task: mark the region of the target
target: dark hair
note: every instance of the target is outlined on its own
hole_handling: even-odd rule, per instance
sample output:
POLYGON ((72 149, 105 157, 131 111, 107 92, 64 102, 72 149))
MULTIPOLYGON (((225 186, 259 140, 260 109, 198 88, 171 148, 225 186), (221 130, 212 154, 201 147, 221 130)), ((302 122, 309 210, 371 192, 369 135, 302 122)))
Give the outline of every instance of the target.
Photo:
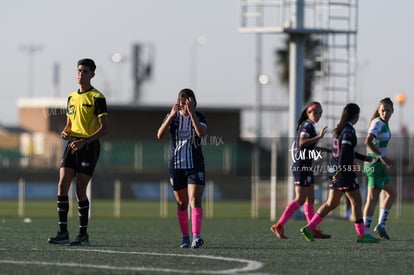
POLYGON ((313 105, 317 105, 321 106, 320 102, 314 101, 312 102, 311 102, 307 105, 306 106, 302 111, 298 120, 297 123, 296 131, 298 131, 299 128, 303 121, 305 121, 308 117, 308 109, 313 105))
POLYGON ((357 104, 353 103, 348 103, 344 108, 339 122, 333 132, 333 137, 338 137, 341 132, 344 128, 346 124, 354 119, 358 116, 360 112, 360 108, 357 104))
POLYGON ((82 59, 80 59, 77 64, 78 66, 81 65, 86 66, 93 72, 95 72, 96 68, 95 62, 92 59, 86 58, 82 59))
POLYGON ((387 98, 385 98, 381 99, 376 110, 375 111, 372 117, 371 116, 371 121, 379 116, 378 110, 380 106, 380 105, 385 104, 387 104, 391 106, 392 110, 393 111, 394 111, 393 102, 388 96, 387 98))
POLYGON ((194 93, 191 89, 185 88, 179 92, 177 101, 178 105, 182 99, 192 98, 192 100, 194 101, 194 105, 196 108, 197 104, 196 98, 194 93))

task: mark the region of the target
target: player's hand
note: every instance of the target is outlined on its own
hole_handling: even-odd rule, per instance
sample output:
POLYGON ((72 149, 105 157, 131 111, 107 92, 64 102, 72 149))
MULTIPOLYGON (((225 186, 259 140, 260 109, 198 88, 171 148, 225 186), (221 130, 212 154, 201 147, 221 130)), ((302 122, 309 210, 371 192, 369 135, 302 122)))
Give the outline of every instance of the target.
POLYGON ((69 137, 69 133, 65 131, 62 131, 61 134, 61 138, 65 140, 67 140, 69 137))
POLYGON ((186 104, 188 111, 188 112, 193 113, 195 110, 195 101, 190 97, 186 99, 186 104))
POLYGON ((170 114, 170 116, 174 116, 177 112, 181 110, 181 108, 179 104, 174 104, 171 109, 170 114))
POLYGON ((320 132, 320 136, 319 134, 320 138, 323 138, 326 133, 327 129, 327 126, 325 126, 320 132))
POLYGON ((392 164, 390 160, 384 157, 379 157, 380 160, 388 169, 391 168, 392 164))
POLYGON ((337 171, 333 176, 332 178, 333 182, 336 182, 340 180, 341 176, 341 172, 339 171, 337 171))
POLYGON ((81 149, 86 146, 87 142, 86 143, 86 139, 78 139, 80 140, 75 140, 71 142, 70 142, 68 146, 71 148, 73 152, 75 152, 81 149))

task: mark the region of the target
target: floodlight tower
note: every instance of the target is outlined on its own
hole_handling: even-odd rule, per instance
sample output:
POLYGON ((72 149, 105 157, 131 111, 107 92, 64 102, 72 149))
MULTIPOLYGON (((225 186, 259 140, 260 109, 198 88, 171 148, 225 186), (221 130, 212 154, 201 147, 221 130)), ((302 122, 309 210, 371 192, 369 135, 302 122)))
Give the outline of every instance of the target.
POLYGON ((26 45, 21 45, 17 48, 22 51, 26 53, 27 53, 29 59, 28 68, 28 96, 33 98, 34 94, 34 74, 35 70, 34 65, 34 57, 36 53, 40 52, 44 48, 43 45, 38 45, 28 44, 26 45))
MULTIPOLYGON (((323 106, 324 114, 322 121, 327 120, 328 127, 332 130, 339 119, 340 112, 344 105, 355 98, 356 59, 356 45, 358 0, 240 0, 240 25, 239 29, 240 33, 285 34, 289 35, 289 133, 290 138, 295 136, 295 127, 302 108, 304 107, 304 61, 305 37, 310 34, 319 36, 323 45, 319 61, 322 69, 318 74, 318 80, 313 88, 314 94, 319 91, 323 106)), ((289 190, 289 194, 293 194, 293 190, 289 190)))

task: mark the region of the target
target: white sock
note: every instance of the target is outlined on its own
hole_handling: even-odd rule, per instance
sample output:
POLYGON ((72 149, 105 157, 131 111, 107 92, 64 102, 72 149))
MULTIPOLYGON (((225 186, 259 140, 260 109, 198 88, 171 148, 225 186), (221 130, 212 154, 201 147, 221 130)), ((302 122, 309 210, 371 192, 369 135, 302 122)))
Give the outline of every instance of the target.
POLYGON ((389 213, 390 213, 390 209, 384 208, 380 208, 380 212, 378 222, 378 224, 380 224, 384 226, 385 226, 388 219, 389 213))
POLYGON ((365 230, 365 234, 371 233, 370 232, 370 227, 373 220, 373 216, 368 216, 363 218, 364 222, 365 230))

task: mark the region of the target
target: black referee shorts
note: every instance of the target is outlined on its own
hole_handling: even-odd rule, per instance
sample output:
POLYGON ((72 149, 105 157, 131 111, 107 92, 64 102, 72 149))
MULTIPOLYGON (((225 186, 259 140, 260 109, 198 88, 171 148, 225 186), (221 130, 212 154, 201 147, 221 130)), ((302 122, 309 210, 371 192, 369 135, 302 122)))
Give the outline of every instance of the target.
POLYGON ((75 139, 72 138, 68 140, 62 159, 60 167, 69 168, 73 169, 77 173, 83 173, 92 176, 94 172, 99 157, 100 151, 100 142, 98 141, 91 142, 81 149, 75 152, 67 145, 75 139))

